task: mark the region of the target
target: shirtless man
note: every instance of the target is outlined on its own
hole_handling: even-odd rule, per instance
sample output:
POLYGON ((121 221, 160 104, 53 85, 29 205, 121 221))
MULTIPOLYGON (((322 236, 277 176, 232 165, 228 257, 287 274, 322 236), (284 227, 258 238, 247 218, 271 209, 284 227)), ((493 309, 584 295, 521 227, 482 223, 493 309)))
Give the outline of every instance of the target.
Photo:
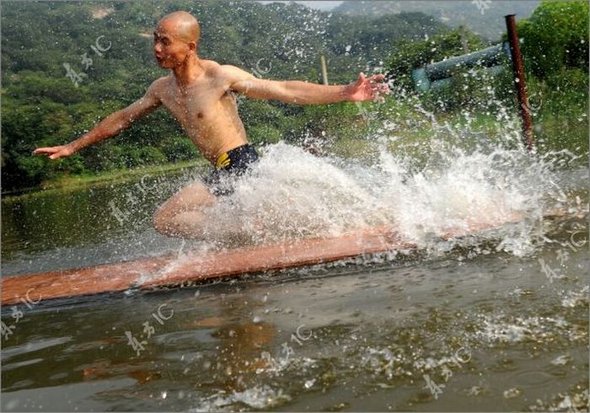
POLYGON ((244 127, 238 115, 234 92, 256 99, 272 99, 295 104, 325 104, 346 101, 359 101, 372 100, 389 91, 382 74, 367 78, 361 73, 355 83, 347 85, 321 85, 298 81, 278 81, 258 79, 251 74, 231 65, 221 65, 213 61, 199 58, 197 54, 200 30, 197 20, 187 12, 180 11, 166 15, 158 24, 154 34, 154 51, 158 64, 163 68, 170 69, 171 73, 154 81, 144 96, 127 107, 108 116, 87 133, 66 145, 38 148, 32 153, 47 155, 51 160, 69 156, 86 147, 116 135, 140 118, 161 105, 165 106, 180 123, 194 144, 217 169, 203 182, 197 182, 183 188, 163 204, 154 214, 154 225, 156 230, 166 235, 193 238, 198 238, 203 232, 203 209, 214 204, 216 197, 232 191, 224 186, 227 177, 234 177, 241 174, 258 158, 255 149, 248 143, 244 127))

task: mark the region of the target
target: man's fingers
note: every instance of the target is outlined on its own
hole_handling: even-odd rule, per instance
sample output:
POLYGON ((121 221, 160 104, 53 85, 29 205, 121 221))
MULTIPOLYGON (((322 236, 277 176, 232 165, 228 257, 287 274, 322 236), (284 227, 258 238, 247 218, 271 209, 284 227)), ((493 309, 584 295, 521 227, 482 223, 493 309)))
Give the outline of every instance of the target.
POLYGON ((380 83, 384 81, 385 80, 385 76, 382 74, 375 74, 377 75, 373 75, 368 79, 370 83, 375 83, 379 82, 380 83))
POLYGON ((36 155, 52 154, 56 152, 57 152, 57 150, 53 148, 49 147, 45 148, 38 148, 33 151, 33 154, 36 155))
POLYGON ((381 84, 376 84, 372 85, 372 92, 375 97, 379 97, 381 95, 388 94, 391 92, 387 84, 379 83, 381 84))
POLYGON ((34 156, 35 155, 48 155, 49 159, 56 159, 62 157, 62 154, 59 153, 62 151, 62 148, 50 147, 44 147, 42 148, 38 148, 33 151, 34 156))
POLYGON ((387 84, 384 83, 379 85, 378 90, 380 93, 384 93, 388 94, 392 91, 391 90, 387 84))
POLYGON ((361 89, 364 96, 363 100, 372 100, 381 102, 385 99, 380 95, 384 94, 388 94, 391 92, 389 87, 387 83, 384 83, 385 78, 385 74, 376 74, 366 77, 362 71, 359 76, 355 86, 359 88, 359 92, 361 89))

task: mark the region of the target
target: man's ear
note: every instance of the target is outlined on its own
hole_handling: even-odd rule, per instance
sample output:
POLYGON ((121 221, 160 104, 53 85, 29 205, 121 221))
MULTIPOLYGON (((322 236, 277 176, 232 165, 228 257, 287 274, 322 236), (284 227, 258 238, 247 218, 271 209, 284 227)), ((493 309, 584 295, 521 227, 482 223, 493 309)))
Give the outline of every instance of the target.
POLYGON ((196 52, 197 46, 196 42, 192 41, 188 43, 188 45, 191 51, 196 52))

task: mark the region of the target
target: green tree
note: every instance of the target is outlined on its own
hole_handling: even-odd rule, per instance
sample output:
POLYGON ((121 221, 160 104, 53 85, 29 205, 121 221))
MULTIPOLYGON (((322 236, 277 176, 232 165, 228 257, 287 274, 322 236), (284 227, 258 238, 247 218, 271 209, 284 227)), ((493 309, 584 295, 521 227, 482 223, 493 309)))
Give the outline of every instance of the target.
POLYGON ((549 78, 553 74, 559 72, 563 67, 570 68, 578 68, 588 72, 589 58, 588 48, 589 34, 588 30, 590 7, 588 1, 584 0, 564 1, 549 1, 545 0, 538 7, 530 18, 519 22, 517 29, 520 37, 524 39, 522 47, 522 51, 526 61, 527 68, 536 76, 542 79, 549 78))

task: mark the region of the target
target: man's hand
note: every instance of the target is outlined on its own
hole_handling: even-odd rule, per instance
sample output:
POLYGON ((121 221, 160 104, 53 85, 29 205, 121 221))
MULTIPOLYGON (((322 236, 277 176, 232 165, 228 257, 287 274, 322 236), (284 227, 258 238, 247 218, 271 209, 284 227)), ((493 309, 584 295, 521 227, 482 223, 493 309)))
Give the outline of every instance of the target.
POLYGON ((360 73, 357 81, 355 83, 348 85, 348 97, 350 101, 364 101, 371 100, 378 101, 383 100, 382 95, 391 93, 387 83, 384 83, 385 77, 383 74, 379 74, 371 76, 368 78, 362 73, 360 73))
POLYGON ((33 152, 34 155, 47 155, 51 159, 56 159, 69 156, 75 153, 74 149, 69 145, 62 145, 60 146, 36 148, 33 152))

